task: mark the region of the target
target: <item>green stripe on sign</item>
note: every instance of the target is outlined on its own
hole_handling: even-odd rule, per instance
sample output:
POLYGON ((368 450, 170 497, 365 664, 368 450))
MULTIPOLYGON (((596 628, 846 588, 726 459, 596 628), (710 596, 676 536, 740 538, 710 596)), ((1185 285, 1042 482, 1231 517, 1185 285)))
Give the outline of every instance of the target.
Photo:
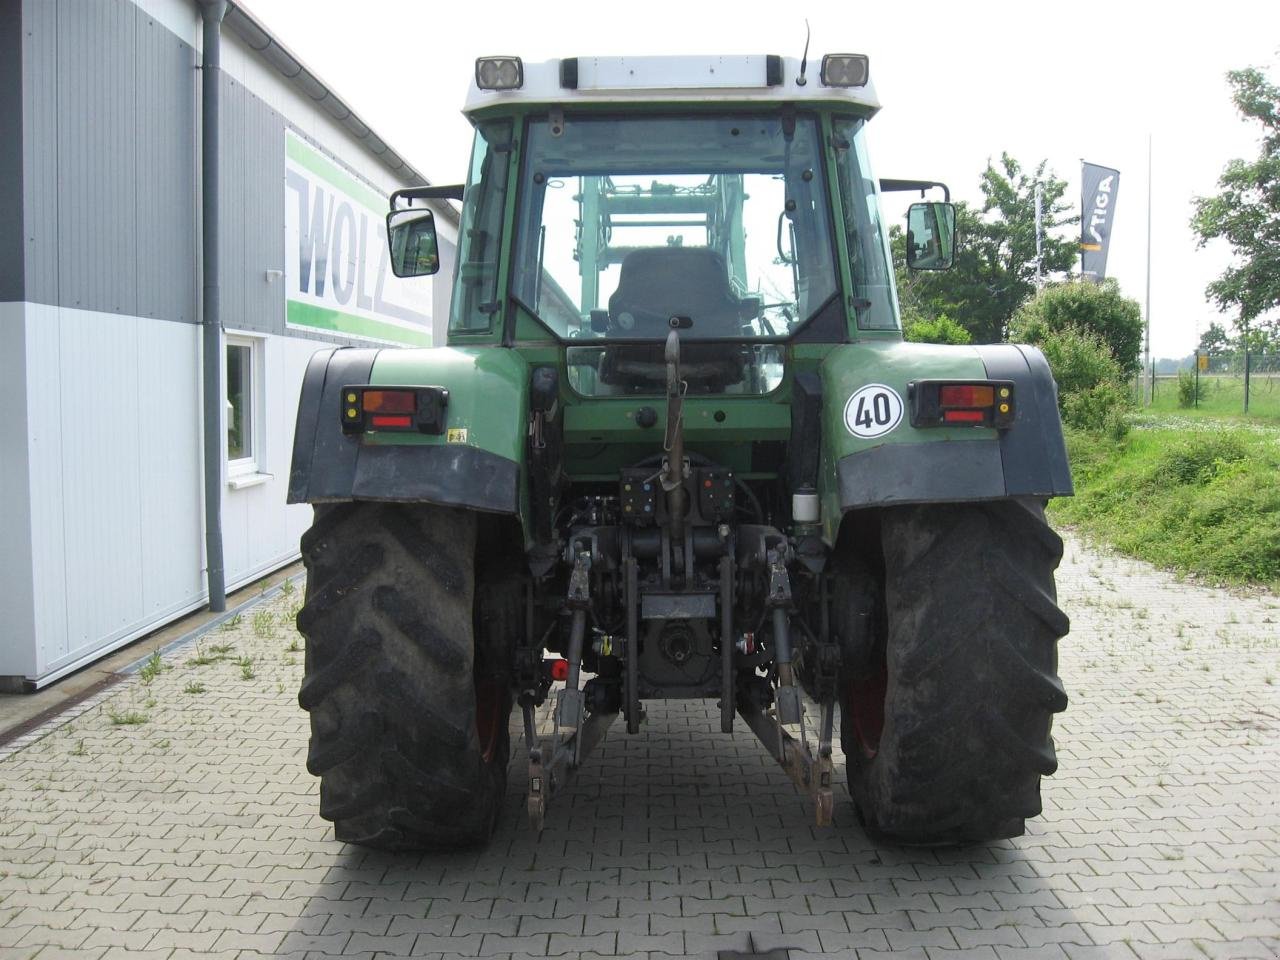
POLYGON ((430 333, 293 300, 288 300, 286 315, 288 324, 320 330, 325 332, 384 341, 413 346, 430 346, 432 341, 430 333))
POLYGON ((355 178, 334 162, 321 154, 292 132, 286 132, 286 155, 292 160, 362 204, 375 213, 389 209, 388 199, 355 178))

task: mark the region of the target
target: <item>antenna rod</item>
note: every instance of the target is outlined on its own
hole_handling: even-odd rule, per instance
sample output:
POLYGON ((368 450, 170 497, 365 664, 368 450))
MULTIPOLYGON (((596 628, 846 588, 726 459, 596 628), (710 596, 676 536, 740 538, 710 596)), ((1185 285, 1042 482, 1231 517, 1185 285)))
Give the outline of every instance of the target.
POLYGON ((797 86, 804 86, 807 82, 805 76, 807 65, 807 57, 810 41, 811 32, 809 22, 805 17, 806 31, 806 40, 804 49, 801 60, 799 75, 797 79, 797 86))

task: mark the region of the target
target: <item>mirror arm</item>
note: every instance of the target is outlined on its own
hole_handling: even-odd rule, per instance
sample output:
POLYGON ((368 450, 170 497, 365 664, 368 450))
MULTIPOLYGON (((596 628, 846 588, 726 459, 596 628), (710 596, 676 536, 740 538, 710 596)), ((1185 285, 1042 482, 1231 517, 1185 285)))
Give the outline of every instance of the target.
POLYGON ((405 200, 409 201, 438 199, 463 201, 464 184, 453 185, 425 185, 399 189, 393 192, 390 197, 390 205, 392 210, 398 209, 398 201, 405 200))
POLYGON ((881 192, 906 192, 920 190, 922 198, 926 191, 935 187, 943 189, 945 202, 950 202, 950 193, 949 188, 945 183, 936 181, 893 179, 882 179, 879 182, 881 192))

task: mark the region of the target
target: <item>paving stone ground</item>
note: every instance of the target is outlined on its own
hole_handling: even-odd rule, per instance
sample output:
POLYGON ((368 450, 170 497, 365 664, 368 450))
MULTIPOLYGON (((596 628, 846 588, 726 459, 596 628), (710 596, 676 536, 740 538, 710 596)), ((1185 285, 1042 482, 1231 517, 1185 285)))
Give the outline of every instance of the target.
POLYGON ((303 659, 289 619, 298 594, 278 597, 192 649, 172 654, 159 675, 131 680, 75 718, 43 728, 0 761, 0 956, 21 958, 370 957, 713 957, 718 949, 791 947, 793 957, 1009 960, 1275 958, 1280 943, 1280 597, 1242 596, 1186 584, 1134 562, 1098 554, 1070 538, 1058 586, 1074 628, 1061 647, 1062 675, 1073 700, 1055 728, 1061 770, 1044 785, 1045 813, 1022 838, 979 847, 942 850, 877 848, 863 836, 842 791, 833 828, 814 829, 805 803, 747 731, 721 735, 714 703, 652 704, 642 736, 614 732, 574 785, 553 804, 542 838, 533 837, 520 814, 524 768, 513 761, 505 824, 487 850, 453 855, 387 856, 338 843, 317 813, 317 782, 303 769, 307 723, 295 700, 303 659))

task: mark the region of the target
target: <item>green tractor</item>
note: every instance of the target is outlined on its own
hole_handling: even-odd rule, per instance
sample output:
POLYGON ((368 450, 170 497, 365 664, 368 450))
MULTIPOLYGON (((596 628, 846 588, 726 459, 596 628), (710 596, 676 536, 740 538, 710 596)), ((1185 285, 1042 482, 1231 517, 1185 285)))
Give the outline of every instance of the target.
MULTIPOLYGON (((310 713, 309 771, 320 777, 320 811, 342 840, 396 850, 484 843, 505 804, 513 709, 522 712, 526 807, 533 827, 613 725, 640 732, 648 699, 699 698, 717 702, 722 732, 744 723, 807 795, 818 825, 832 820, 836 717, 852 801, 868 834, 896 843, 959 843, 1017 836, 1041 810, 1040 779, 1057 768, 1050 724, 1068 700, 1056 672, 1056 645, 1069 623, 1056 604, 1054 575, 1063 547, 1043 517, 1046 499, 1072 493, 1052 377, 1041 353, 1020 345, 938 346, 903 342, 880 191, 946 189, 933 181, 876 181, 867 162, 866 125, 878 108, 864 56, 830 54, 807 76, 805 63, 774 56, 575 58, 541 63, 482 57, 465 107, 476 133, 466 186, 397 190, 388 219, 390 258, 398 277, 436 273, 440 259, 429 200, 461 199, 462 218, 447 346, 428 349, 331 349, 313 356, 302 384, 289 501, 314 504, 314 524, 301 540, 308 589, 297 623, 308 644, 299 704, 310 713)), ((954 207, 921 201, 907 215, 908 265, 943 270, 953 259, 954 207)))

